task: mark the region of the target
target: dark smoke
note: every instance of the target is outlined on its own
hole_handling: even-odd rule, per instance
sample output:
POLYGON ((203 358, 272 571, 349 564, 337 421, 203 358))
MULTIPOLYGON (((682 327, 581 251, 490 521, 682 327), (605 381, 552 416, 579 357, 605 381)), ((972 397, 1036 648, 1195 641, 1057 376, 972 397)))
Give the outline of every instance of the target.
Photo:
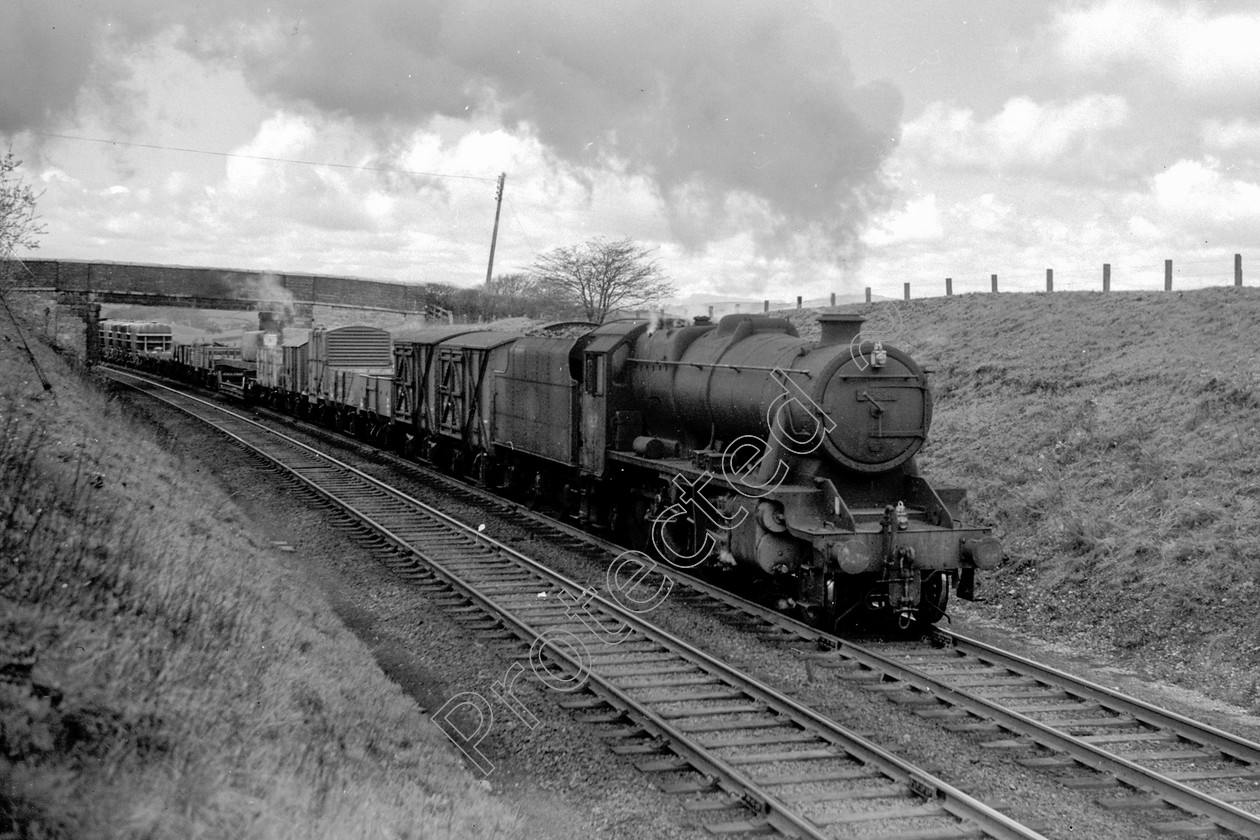
POLYGON ((73 118, 82 94, 90 91, 112 106, 121 106, 119 83, 126 80, 123 58, 164 25, 161 15, 153 13, 164 8, 160 0, 112 0, 109 4, 80 0, 3 0, 0 4, 0 137, 9 137, 24 130, 53 130, 73 118))
MULTIPOLYGON (((855 85, 836 33, 803 2, 718 0, 624 0, 610 4, 570 0, 510 4, 491 0, 406 0, 294 2, 135 0, 112 5, 148 25, 181 24, 189 51, 238 66, 261 95, 350 117, 368 126, 405 131, 436 115, 462 118, 493 113, 509 127, 531 130, 558 156, 581 169, 616 168, 648 178, 666 200, 679 237, 693 245, 717 237, 734 204, 767 209, 773 222, 761 232, 768 241, 803 233, 823 234, 843 252, 871 212, 887 202, 879 166, 897 142, 902 105, 899 93, 886 84, 855 85)), ((0 132, 37 123, 68 108, 78 85, 90 80, 90 65, 62 44, 59 54, 72 58, 40 99, 21 100, 6 81, 0 132)), ((86 15, 74 22, 80 47, 105 17, 86 15)))

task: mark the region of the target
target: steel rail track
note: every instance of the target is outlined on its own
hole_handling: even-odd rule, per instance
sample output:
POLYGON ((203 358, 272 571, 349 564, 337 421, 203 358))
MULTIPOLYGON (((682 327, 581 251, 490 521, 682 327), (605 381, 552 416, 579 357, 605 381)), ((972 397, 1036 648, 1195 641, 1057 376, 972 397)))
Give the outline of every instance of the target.
POLYGON ((618 751, 664 755, 639 766, 649 772, 699 771, 706 779, 700 786, 679 785, 678 790, 724 791, 728 798, 699 808, 725 814, 732 807, 752 808, 754 815, 707 824, 708 829, 725 834, 774 830, 789 836, 820 838, 846 835, 855 827, 866 835, 921 839, 979 837, 1036 839, 1042 836, 781 693, 654 626, 634 612, 349 465, 222 406, 131 374, 110 370, 110 375, 207 423, 282 470, 308 490, 336 504, 390 543, 403 567, 435 575, 494 618, 495 623, 531 645, 531 666, 555 678, 554 665, 566 670, 565 686, 589 689, 648 735, 618 751), (572 641, 562 646, 547 638, 560 630, 572 641))
MULTIPOLYGON (((697 593, 692 603, 704 607, 703 601, 735 609, 792 638, 812 642, 829 653, 800 654, 807 667, 845 664, 853 677, 873 677, 889 688, 903 687, 933 705, 942 703, 960 712, 950 715, 924 707, 919 714, 934 717, 971 717, 990 722, 1027 742, 992 741, 996 748, 1042 747, 1069 757, 1067 761, 1043 758, 1024 759, 1029 766, 1051 768, 1081 765, 1112 777, 1129 788, 1156 796, 1153 800, 1114 801, 1103 805, 1128 809, 1158 809, 1164 802, 1242 837, 1260 838, 1260 816, 1233 803, 1260 803, 1260 783, 1247 790, 1211 792, 1200 785, 1221 780, 1260 780, 1260 744, 1068 673, 946 629, 936 627, 928 643, 862 644, 818 629, 673 568, 668 577, 697 593), (1135 743, 1183 745, 1187 747, 1127 755, 1105 746, 1135 743), (1138 759, 1156 763, 1216 761, 1217 768, 1175 766, 1163 770, 1145 766, 1138 759), (952 677, 938 670, 953 665, 952 677), (1041 700, 1039 705, 1020 706, 1028 700, 1041 700), (931 664, 916 668, 916 659, 931 664)), ((1205 827, 1180 820, 1156 825, 1167 831, 1192 831, 1205 827)), ((981 725, 959 722, 945 724, 955 729, 985 731, 981 725)), ((576 536, 585 532, 547 519, 556 528, 576 536)))
MULTIPOLYGON (((1112 777, 1129 788, 1151 794, 1156 799, 1104 802, 1105 807, 1154 810, 1166 803, 1242 837, 1260 838, 1260 817, 1232 803, 1260 803, 1260 783, 1250 790, 1212 792, 1192 784, 1234 779, 1260 781, 1260 744, 1084 679, 943 628, 934 629, 931 642, 915 646, 862 644, 818 629, 675 568, 668 569, 668 578, 692 591, 691 602, 700 608, 732 609, 761 623, 763 638, 802 639, 830 651, 830 656, 928 698, 994 724, 1032 744, 1066 755, 1071 761, 1037 758, 1024 760, 1029 766, 1051 768, 1078 764, 1112 777), (1099 744, 1158 743, 1187 744, 1190 748, 1134 753, 1132 758, 1099 744), (1161 770, 1145 766, 1136 759, 1157 763, 1196 762, 1220 757, 1225 766, 1213 769, 1176 767, 1161 770), (961 665, 954 678, 911 664, 917 658, 941 664, 961 665), (1048 695, 1048 702, 1020 710, 1021 686, 1048 695), (1005 696, 985 695, 985 686, 1011 691, 1005 696), (991 673, 976 675, 970 662, 995 669, 991 673), (1138 732, 1119 732, 1125 725, 1138 732)), ((512 503, 513 513, 615 554, 625 549, 591 533, 512 503)), ((503 498, 395 456, 385 455, 390 463, 440 480, 451 489, 504 505, 503 498)), ((1155 827, 1171 832, 1203 830, 1206 826, 1184 821, 1168 821, 1155 827)), ((984 731, 978 724, 957 723, 952 728, 984 731)), ((998 741, 995 747, 1018 748, 1022 744, 998 741)), ((923 716, 946 717, 923 708, 923 716)))
MULTIPOLYGON (((1028 742, 1070 757, 1070 761, 1036 758, 1024 760, 1029 765, 1050 768, 1078 764, 1109 776, 1132 789, 1152 794, 1157 799, 1105 802, 1109 807, 1155 809, 1166 803, 1243 837, 1260 837, 1260 818, 1232 803, 1260 801, 1260 785, 1250 791, 1209 792, 1186 782, 1212 782, 1215 778, 1260 779, 1260 745, 1117 691, 945 629, 935 629, 932 643, 917 646, 861 644, 812 627, 672 567, 667 577, 691 590, 690 601, 699 608, 729 608, 760 623, 763 638, 802 639, 832 651, 830 656, 936 702, 947 704, 962 714, 991 722, 1028 742), (1189 743, 1190 748, 1127 756, 1099 745, 1142 742, 1133 735, 1152 743, 1165 741, 1189 743), (1232 764, 1214 771, 1200 768, 1159 770, 1141 765, 1135 758, 1167 763, 1201 761, 1219 755, 1232 764), (1019 683, 1056 698, 1021 712, 1019 683), (958 666, 956 677, 974 684, 962 687, 933 669, 951 661, 958 666), (984 694, 985 684, 1012 692, 1003 698, 984 694), (967 659, 995 671, 977 676, 967 659), (911 664, 917 658, 934 664, 922 668, 911 664), (1130 720, 1137 732, 1118 732, 1130 720)), ((385 462, 442 483, 448 489, 509 509, 514 514, 616 555, 625 549, 593 534, 392 454, 378 453, 385 462)), ((1205 826, 1172 820, 1161 825, 1167 831, 1193 831, 1205 826)), ((946 723, 953 728, 984 731, 978 724, 946 723)), ((1007 740, 994 745, 1012 750, 1022 745, 1007 740)), ((948 717, 928 709, 919 710, 925 716, 948 717)), ((338 439, 336 434, 311 426, 311 430, 338 439)))
MULTIPOLYGON (((1103 803, 1115 808, 1157 808, 1165 802, 1242 837, 1260 838, 1260 816, 1238 807, 1234 802, 1260 803, 1260 783, 1250 789, 1212 793, 1193 784, 1233 779, 1260 781, 1260 744, 1103 686, 944 628, 936 628, 929 643, 862 644, 813 627, 671 567, 668 576, 696 593, 693 603, 703 607, 703 600, 735 609, 792 638, 813 642, 830 653, 801 655, 805 662, 826 667, 829 658, 916 693, 921 699, 949 705, 967 715, 989 721, 1035 745, 1066 755, 1070 761, 1035 758, 1024 760, 1029 766, 1051 768, 1080 764, 1158 799, 1103 803), (1185 744, 1189 748, 1125 755, 1104 747, 1135 742, 1185 744), (1176 767, 1161 770, 1145 766, 1137 759, 1156 763, 1197 762, 1219 758, 1217 769, 1176 767), (1047 701, 1020 710, 1021 700, 1047 701), (953 679, 938 668, 954 665, 953 679), (912 664, 917 658, 931 664, 921 668, 912 664), (984 693, 986 688, 997 689, 1002 696, 984 693)), ((571 536, 583 535, 612 552, 620 550, 614 545, 548 517, 537 517, 571 536)), ((1195 824, 1172 820, 1161 826, 1168 831, 1195 831, 1195 824)), ((957 723, 953 729, 984 731, 977 724, 957 723)), ((998 741, 995 747, 1016 749, 1022 744, 998 741)), ((947 717, 923 708, 923 716, 947 717)))

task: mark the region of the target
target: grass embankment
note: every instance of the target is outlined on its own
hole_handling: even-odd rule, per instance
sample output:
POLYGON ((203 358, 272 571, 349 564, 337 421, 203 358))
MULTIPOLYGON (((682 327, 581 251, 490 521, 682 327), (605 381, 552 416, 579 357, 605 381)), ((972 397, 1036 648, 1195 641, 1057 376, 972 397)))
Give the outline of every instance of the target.
POLYGON ((6 323, 0 323, 0 611, 0 837, 35 838, 82 837, 497 837, 516 833, 516 816, 481 790, 428 717, 379 671, 367 649, 338 622, 318 591, 255 539, 221 487, 196 476, 162 446, 157 433, 42 347, 36 352, 55 389, 45 394, 6 323))
POLYGON ((1010 553, 1010 562, 986 578, 982 591, 996 617, 1038 633, 1098 644, 1150 673, 1260 709, 1260 359, 1260 289, 1222 288, 1170 293, 981 294, 898 303, 892 318, 883 304, 864 308, 884 331, 934 371, 935 415, 930 441, 919 461, 925 473, 938 484, 957 484, 970 489, 969 515, 995 526, 1010 553))

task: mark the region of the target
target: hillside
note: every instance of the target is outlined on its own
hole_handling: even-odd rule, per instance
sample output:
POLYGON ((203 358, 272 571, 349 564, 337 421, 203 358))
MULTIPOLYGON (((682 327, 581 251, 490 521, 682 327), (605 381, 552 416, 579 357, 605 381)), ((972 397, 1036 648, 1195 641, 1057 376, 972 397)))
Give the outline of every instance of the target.
MULTIPOLYGON (((984 583, 985 604, 963 611, 1106 656, 1160 678, 1190 685, 1254 708, 1260 707, 1260 341, 1260 289, 1221 288, 1187 292, 984 294, 849 307, 868 315, 873 334, 908 349, 934 373, 935 414, 929 443, 918 461, 933 482, 969 488, 968 516, 996 527, 1011 559, 984 583)), ((812 312, 788 312, 804 334, 817 334, 812 312)))
POLYGON ((178 455, 155 427, 42 345, 31 347, 52 388, 44 390, 7 316, 0 320, 0 838, 215 837, 315 838, 376 837, 475 838, 522 836, 523 824, 513 807, 495 799, 467 772, 458 753, 415 700, 387 678, 363 642, 344 626, 308 574, 254 531, 225 486, 178 455))

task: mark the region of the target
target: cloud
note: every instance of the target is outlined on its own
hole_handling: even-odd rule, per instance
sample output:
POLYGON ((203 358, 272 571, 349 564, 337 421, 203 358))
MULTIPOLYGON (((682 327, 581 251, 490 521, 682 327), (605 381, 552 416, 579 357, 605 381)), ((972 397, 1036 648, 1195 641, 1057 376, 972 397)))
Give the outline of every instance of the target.
POLYGON ((1163 4, 1150 0, 1106 0, 1081 7, 1071 7, 1060 14, 1052 28, 1056 53, 1067 68, 1093 76, 1119 72, 1144 75, 1153 82, 1153 94, 1164 99, 1171 93, 1209 98, 1216 103, 1254 108, 1260 101, 1260 54, 1255 45, 1260 42, 1260 11, 1217 13, 1215 9, 1196 2, 1163 4))
POLYGON ((1208 119, 1201 126, 1201 140, 1206 148, 1218 151, 1240 151, 1255 155, 1260 152, 1260 121, 1244 119, 1225 120, 1208 119))
POLYGON ((1008 100, 999 112, 984 120, 977 119, 974 111, 938 102, 930 104, 921 115, 904 127, 902 154, 925 159, 929 166, 980 170, 1037 172, 1049 176, 1090 171, 1100 174, 1106 170, 1099 155, 1105 150, 1107 133, 1125 126, 1130 112, 1122 96, 1092 94, 1077 99, 1042 104, 1022 95, 1008 100))
POLYGON ((992 193, 987 193, 980 196, 968 206, 961 209, 970 227, 975 230, 993 233, 1004 231, 1013 217, 1013 207, 1001 201, 992 193))
POLYGON ((920 242, 938 240, 943 236, 944 231, 935 195, 929 194, 908 201, 904 207, 878 218, 864 236, 864 241, 873 248, 909 242, 920 242))
MULTIPOLYGON (((572 0, 510 5, 486 0, 376 0, 366 3, 229 0, 211 4, 189 0, 123 0, 71 20, 77 33, 71 45, 56 39, 56 54, 71 60, 51 86, 8 84, 57 70, 52 56, 4 86, 24 88, 24 98, 10 97, 0 131, 39 126, 71 111, 79 88, 107 89, 103 31, 110 30, 115 58, 122 35, 134 34, 133 48, 155 32, 179 26, 184 50, 239 70, 256 92, 285 111, 309 109, 363 126, 387 150, 436 117, 471 125, 490 118, 514 135, 533 136, 552 154, 576 170, 617 170, 649 181, 693 248, 718 237, 729 207, 761 206, 761 246, 787 245, 807 233, 845 253, 872 212, 887 206, 889 193, 880 168, 897 141, 902 107, 900 94, 887 83, 856 84, 841 48, 840 34, 808 7, 767 0, 628 0, 611 5, 572 0)), ((17 0, 18 14, 3 27, 14 45, 55 23, 40 0, 17 0)), ((491 172, 508 167, 489 150, 478 166, 491 172)))
POLYGON ((51 120, 73 109, 81 89, 87 80, 93 61, 93 44, 101 21, 90 9, 76 8, 63 4, 15 0, 0 4, 0 77, 5 81, 0 87, 0 134, 12 134, 21 129, 46 125, 51 120))
POLYGON ((125 118, 126 100, 135 93, 125 87, 128 76, 127 60, 141 44, 158 32, 166 20, 167 7, 159 0, 116 0, 110 3, 70 3, 41 0, 6 0, 0 4, 0 80, 0 135, 11 135, 24 130, 49 128, 72 117, 85 96, 94 96, 113 107, 125 118))
POLYGON ((1254 243, 1260 240, 1260 184, 1228 177, 1219 169, 1216 160, 1180 160, 1151 180, 1151 198, 1161 217, 1193 239, 1206 235, 1218 242, 1239 242, 1254 243))

